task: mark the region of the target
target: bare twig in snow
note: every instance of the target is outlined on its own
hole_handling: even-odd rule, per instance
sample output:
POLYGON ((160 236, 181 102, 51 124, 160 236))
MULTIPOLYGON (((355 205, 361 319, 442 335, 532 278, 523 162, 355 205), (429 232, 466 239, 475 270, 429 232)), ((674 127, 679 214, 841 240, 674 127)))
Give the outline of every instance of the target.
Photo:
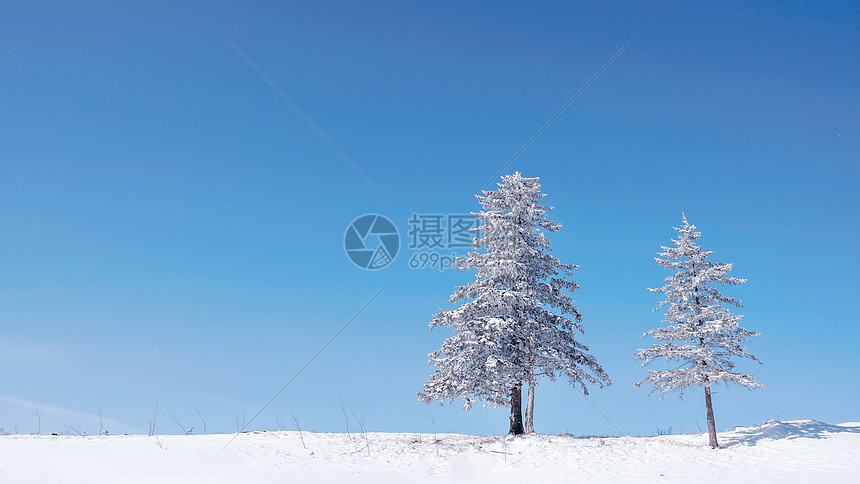
POLYGON ((504 460, 506 463, 506 458, 508 454, 506 450, 506 448, 507 436, 503 436, 502 438, 503 448, 504 460))
POLYGON ((206 432, 207 434, 206 423, 202 415, 199 411, 200 410, 195 409, 196 414, 199 416, 203 424, 203 433, 205 436, 206 432))
POLYGON ((246 414, 247 413, 243 412, 241 422, 238 415, 237 417, 236 415, 237 434, 245 432, 248 424, 246 422, 246 414))
POLYGON ((80 425, 77 429, 71 426, 64 423, 60 423, 62 425, 78 435, 82 437, 86 435, 80 428, 80 425))
POLYGON ((366 424, 363 418, 359 418, 355 413, 354 410, 350 409, 353 415, 359 426, 359 428, 364 438, 368 454, 370 457, 370 451, 368 438, 366 424))
POLYGON ((149 436, 151 436, 155 435, 156 431, 156 424, 158 409, 158 401, 157 401, 155 406, 153 418, 149 423, 149 436))
POLYGON ((298 419, 293 413, 294 412, 290 411, 291 416, 297 429, 299 433, 303 448, 307 449, 306 448, 305 442, 304 442, 302 430, 298 419))
POLYGON ((342 410, 345 421, 346 428, 346 432, 349 440, 351 441, 352 439, 350 432, 349 423, 349 419, 346 412, 345 406, 343 402, 342 397, 339 396, 340 402, 341 403, 337 406, 342 410))
POLYGON ((172 415, 172 417, 174 421, 182 430, 185 435, 190 435, 192 431, 193 427, 186 430, 179 420, 174 416, 176 415, 172 415))
POLYGON ((439 449, 439 439, 438 439, 435 425, 435 421, 431 413, 431 421, 433 428, 434 438, 434 442, 436 449, 437 453, 437 457, 441 457, 439 449))
MULTIPOLYGON (((41 418, 43 414, 43 411, 39 409, 35 402, 33 404, 34 408, 34 412, 32 413, 36 416, 38 423, 38 425, 36 434, 39 435, 41 431, 41 418)), ((16 428, 16 435, 17 433, 17 426, 16 428)))

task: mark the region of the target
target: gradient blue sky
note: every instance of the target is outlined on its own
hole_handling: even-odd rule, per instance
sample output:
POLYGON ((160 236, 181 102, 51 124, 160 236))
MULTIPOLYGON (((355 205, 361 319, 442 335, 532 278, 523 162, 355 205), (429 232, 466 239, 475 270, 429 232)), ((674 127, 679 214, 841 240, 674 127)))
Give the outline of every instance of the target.
MULTIPOLYGON (((344 431, 341 401, 376 431, 431 431, 431 415, 439 431, 498 433, 507 431, 506 411, 420 405, 414 396, 432 370, 426 357, 449 334, 426 326, 456 286, 472 279, 472 274, 409 269, 405 240, 397 261, 377 273, 357 269, 343 253, 343 234, 351 220, 364 213, 384 213, 406 234, 410 213, 464 213, 478 208, 473 194, 631 38, 637 39, 505 172, 541 177, 553 218, 565 227, 551 238, 558 258, 581 266, 575 276, 584 289, 574 295, 588 331, 582 338, 615 382, 609 389, 593 389, 591 400, 627 434, 650 434, 673 425, 686 432, 705 427, 701 390, 662 400, 630 385, 647 374, 631 356, 650 341, 639 337, 663 319, 651 310, 660 300, 645 289, 661 285, 665 273, 652 259, 661 244, 668 244, 683 212, 704 232, 700 243, 750 282, 724 291, 747 305, 745 327, 763 332, 749 347, 765 364, 740 364, 760 377, 764 390, 719 388, 714 398, 718 430, 776 418, 813 418, 831 422, 857 420, 858 382, 858 154, 860 150, 860 11, 848 2, 784 3, 506 3, 319 2, 273 7, 266 3, 6 2, 0 15, 0 274, 0 427, 21 433, 36 431, 33 401, 44 410, 42 431, 97 430, 100 410, 111 433, 146 431, 157 401, 159 432, 178 432, 170 415, 200 431, 200 412, 210 433, 235 430, 237 417, 251 418, 387 281, 393 281, 250 427, 270 430, 292 410, 310 430, 344 431), (232 49, 234 41, 391 199, 387 203, 232 49)), ((540 433, 612 434, 615 430, 566 382, 538 387, 535 426, 540 433)))

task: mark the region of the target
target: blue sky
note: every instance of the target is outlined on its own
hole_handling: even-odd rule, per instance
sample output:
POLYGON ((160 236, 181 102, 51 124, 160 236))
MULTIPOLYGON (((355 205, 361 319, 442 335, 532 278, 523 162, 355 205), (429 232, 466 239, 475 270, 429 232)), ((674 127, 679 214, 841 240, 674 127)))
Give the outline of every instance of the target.
MULTIPOLYGON (((813 418, 831 422, 857 420, 858 378, 858 156, 860 152, 860 10, 846 3, 783 3, 766 5, 658 3, 384 3, 243 4, 189 3, 11 2, 0 17, 0 357, 0 426, 11 432, 35 432, 34 402, 44 411, 42 431, 98 430, 99 411, 111 432, 146 432, 157 402, 159 432, 179 432, 171 416, 200 431, 202 414, 209 432, 235 431, 237 418, 249 419, 390 280, 390 284, 250 426, 270 430, 292 411, 309 430, 344 431, 341 401, 377 431, 432 431, 431 417, 439 431, 498 433, 506 431, 506 410, 421 405, 414 396, 432 370, 426 357, 449 334, 426 326, 456 286, 472 279, 473 274, 410 269, 406 235, 411 213, 459 214, 479 208, 473 195, 632 37, 630 47, 504 171, 540 177, 562 231, 550 237, 559 259, 582 266, 575 274, 584 291, 574 294, 587 332, 582 338, 615 382, 608 389, 592 389, 591 400, 626 434, 648 434, 673 425, 686 432, 706 427, 700 390, 662 400, 630 385, 647 374, 631 356, 650 342, 639 337, 663 319, 646 288, 660 286, 666 273, 652 260, 660 245, 668 244, 683 213, 703 232, 701 244, 750 282, 724 291, 746 304, 744 326, 763 333, 748 346, 765 364, 740 364, 760 377, 765 389, 719 388, 714 398, 718 430, 776 418, 813 418), (404 238, 397 260, 377 272, 358 269, 345 255, 342 238, 350 221, 365 213, 380 213, 394 221, 404 238), (234 43, 391 199, 386 201, 236 53, 234 43)), ((543 382, 536 393, 536 431, 611 435, 615 430, 567 382, 543 382)))

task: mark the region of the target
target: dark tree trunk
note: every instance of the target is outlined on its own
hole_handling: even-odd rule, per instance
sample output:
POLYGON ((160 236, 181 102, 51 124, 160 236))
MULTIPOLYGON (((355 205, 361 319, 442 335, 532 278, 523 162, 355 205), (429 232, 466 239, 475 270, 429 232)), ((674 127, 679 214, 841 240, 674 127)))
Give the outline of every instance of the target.
POLYGON ((707 421, 709 433, 709 443, 712 448, 719 448, 716 431, 714 415, 711 397, 710 387, 706 384, 705 389, 705 398, 707 417, 707 421))
POLYGON ((511 390, 511 405, 510 426, 509 433, 511 434, 518 435, 523 434, 524 430, 522 416, 522 385, 520 383, 511 390))

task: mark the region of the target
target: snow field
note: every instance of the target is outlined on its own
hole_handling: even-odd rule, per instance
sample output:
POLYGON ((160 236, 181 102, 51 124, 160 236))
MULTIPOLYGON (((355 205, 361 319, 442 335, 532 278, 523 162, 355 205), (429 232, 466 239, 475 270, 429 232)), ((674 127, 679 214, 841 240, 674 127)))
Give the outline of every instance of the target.
POLYGON ((341 434, 304 432, 305 449, 297 431, 257 432, 235 435, 91 436, 8 435, 0 437, 0 482, 5 484, 39 482, 90 483, 202 483, 349 482, 353 484, 387 482, 502 482, 515 473, 532 482, 857 482, 860 477, 860 422, 832 425, 808 420, 777 422, 720 433, 722 450, 709 449, 707 434, 642 437, 585 437, 534 435, 526 437, 438 434, 435 442, 433 434, 397 433, 366 433, 341 434))

